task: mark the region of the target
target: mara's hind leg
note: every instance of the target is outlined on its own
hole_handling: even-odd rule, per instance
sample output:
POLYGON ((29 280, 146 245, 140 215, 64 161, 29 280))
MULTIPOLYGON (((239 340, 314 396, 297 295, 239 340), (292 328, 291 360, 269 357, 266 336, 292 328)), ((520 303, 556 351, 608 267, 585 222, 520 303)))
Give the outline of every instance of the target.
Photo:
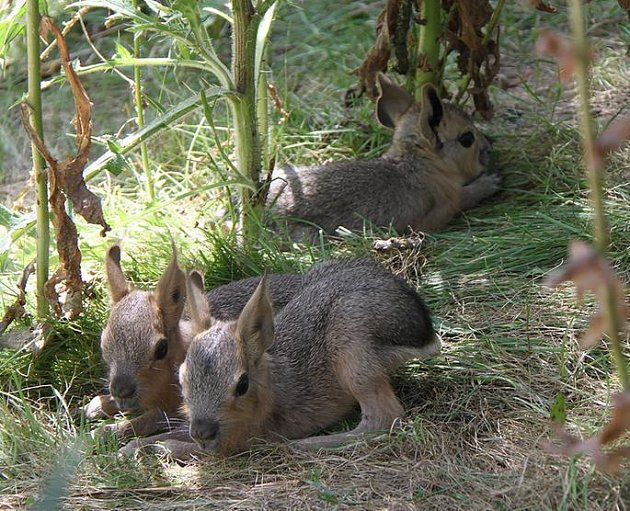
POLYGON ((393 391, 388 376, 380 365, 367 363, 367 360, 356 360, 356 353, 354 363, 348 363, 349 359, 341 368, 339 374, 342 385, 346 387, 359 403, 362 416, 360 423, 353 430, 343 433, 310 437, 294 442, 294 446, 299 449, 310 449, 329 448, 371 436, 376 433, 390 430, 396 421, 403 416, 403 408, 393 391), (369 378, 365 374, 370 374, 369 378))

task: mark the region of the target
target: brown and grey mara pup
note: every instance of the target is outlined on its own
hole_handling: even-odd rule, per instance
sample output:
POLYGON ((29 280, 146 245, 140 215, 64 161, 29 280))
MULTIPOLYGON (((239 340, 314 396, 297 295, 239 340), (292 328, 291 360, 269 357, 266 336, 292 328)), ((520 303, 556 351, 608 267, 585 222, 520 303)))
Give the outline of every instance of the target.
MULTIPOLYGON (((112 246, 107 253, 105 261, 107 279, 113 304, 101 338, 101 346, 103 357, 109 369, 109 382, 110 394, 96 396, 84 409, 87 418, 92 419, 112 416, 121 411, 141 413, 138 417, 108 425, 104 428, 124 438, 134 435, 145 436, 161 431, 180 420, 181 396, 177 374, 178 367, 183 361, 192 336, 191 324, 183 310, 186 299, 185 273, 179 268, 175 251, 169 264, 154 290, 146 291, 134 289, 126 280, 120 265, 120 247, 112 246)), ((204 296, 209 309, 216 320, 228 320, 237 318, 260 281, 260 277, 253 277, 216 288, 204 296)), ((271 294, 281 308, 287 303, 302 285, 303 276, 298 274, 270 275, 271 294)))
POLYGON ((189 277, 189 297, 194 328, 197 333, 180 368, 180 379, 191 436, 197 447, 167 434, 134 441, 128 452, 162 441, 161 448, 177 458, 184 458, 199 450, 228 454, 245 450, 256 440, 296 440, 297 448, 316 448, 334 446, 357 439, 365 434, 388 429, 403 415, 403 409, 389 382, 389 374, 409 359, 434 355, 439 352, 440 343, 433 329, 430 314, 419 295, 404 282, 370 259, 351 262, 330 262, 321 264, 305 275, 304 286, 286 306, 274 316, 267 280, 263 279, 236 321, 213 321, 204 295, 201 274, 194 272, 189 277), (311 436, 349 415, 358 402, 361 408, 362 420, 351 432, 320 436, 311 436))
POLYGON ((313 240, 317 238, 319 226, 325 234, 334 234, 340 226, 353 230, 361 230, 366 220, 378 227, 392 227, 401 234, 411 229, 417 231, 435 231, 444 228, 459 212, 473 207, 499 190, 500 179, 498 175, 484 174, 489 165, 491 145, 488 139, 475 127, 470 118, 457 108, 442 102, 434 86, 427 84, 422 90, 422 102, 417 104, 414 98, 384 75, 378 77, 381 93, 376 106, 376 114, 380 123, 394 130, 392 145, 384 155, 376 159, 339 161, 320 166, 298 168, 290 167, 274 171, 267 204, 271 208, 280 230, 285 226, 294 240, 313 240))

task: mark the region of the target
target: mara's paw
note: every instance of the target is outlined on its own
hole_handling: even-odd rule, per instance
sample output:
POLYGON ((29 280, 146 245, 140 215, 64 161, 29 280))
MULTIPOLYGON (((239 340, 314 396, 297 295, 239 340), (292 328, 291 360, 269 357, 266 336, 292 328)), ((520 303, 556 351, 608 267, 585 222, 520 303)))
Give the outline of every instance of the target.
POLYGON ((198 448, 195 443, 169 439, 160 441, 156 441, 149 439, 135 439, 119 449, 118 454, 119 458, 126 458, 135 457, 145 454, 159 455, 175 461, 187 461, 191 459, 195 453, 199 452, 198 448))
POLYGON ((101 425, 91 431, 91 435, 94 440, 100 443, 104 443, 112 440, 113 439, 122 440, 132 435, 133 431, 128 421, 121 421, 113 423, 101 425))
POLYGON ((81 408, 80 412, 89 420, 101 419, 110 417, 118 412, 118 409, 112 397, 108 395, 100 395, 95 397, 86 405, 81 408))
POLYGON ((482 174, 474 181, 468 186, 473 185, 477 186, 486 190, 485 196, 488 197, 496 193, 501 190, 502 186, 503 179, 501 175, 497 173, 493 173, 491 174, 482 174))

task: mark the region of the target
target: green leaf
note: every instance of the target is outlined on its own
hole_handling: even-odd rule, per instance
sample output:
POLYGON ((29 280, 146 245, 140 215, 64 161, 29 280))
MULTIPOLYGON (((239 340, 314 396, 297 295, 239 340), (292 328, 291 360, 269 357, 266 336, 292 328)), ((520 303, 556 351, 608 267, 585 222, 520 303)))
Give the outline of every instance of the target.
POLYGON ((10 12, 4 14, 5 8, 0 9, 0 15, 2 16, 0 19, 0 58, 4 58, 11 46, 11 42, 23 32, 24 28, 24 24, 20 20, 24 17, 26 10, 26 0, 18 0, 13 6, 10 12))
POLYGON ((233 18, 224 12, 218 9, 211 7, 205 7, 202 9, 204 12, 208 12, 218 17, 225 19, 228 23, 233 24, 233 18))
POLYGON ((255 64, 255 77, 258 79, 262 64, 265 54, 265 50, 271 27, 274 17, 275 9, 278 2, 274 2, 265 13, 259 25, 257 33, 256 41, 255 64))
POLYGON ((199 8, 199 4, 197 0, 175 0, 171 7, 176 11, 180 12, 189 23, 194 32, 201 26, 201 22, 199 8))
POLYGON ((155 23, 153 18, 144 14, 133 6, 132 2, 123 0, 83 0, 70 4, 70 7, 100 7, 111 11, 115 14, 109 17, 122 16, 130 19, 137 23, 142 24, 151 25, 155 23))
POLYGON ((121 154, 122 152, 122 147, 118 141, 114 139, 108 139, 107 141, 107 145, 110 151, 116 154, 121 154))
POLYGON ((169 7, 153 0, 144 0, 147 6, 155 13, 161 16, 168 16, 172 15, 173 10, 169 7))
POLYGON ((0 238, 0 259, 4 257, 8 252, 12 244, 25 234, 29 233, 35 226, 36 220, 34 212, 26 215, 18 215, 14 214, 10 220, 8 225, 8 229, 5 235, 0 238))
POLYGON ((117 41, 115 45, 116 49, 116 52, 117 56, 124 59, 125 58, 132 58, 132 53, 124 47, 124 45, 118 42, 117 41))
POLYGON ((109 172, 115 176, 119 176, 123 171, 131 168, 130 162, 121 154, 115 154, 114 158, 106 163, 104 168, 109 172))
MULTIPOLYGON (((113 160, 119 155, 124 155, 143 142, 165 129, 169 129, 173 123, 191 111, 198 107, 201 101, 198 94, 185 100, 168 110, 161 116, 146 124, 143 128, 121 140, 117 140, 114 146, 110 145, 113 141, 108 141, 109 150, 88 166, 84 172, 85 180, 88 181, 100 173, 103 169, 107 168, 108 163, 113 160)), ((209 96, 221 96, 226 93, 225 89, 218 87, 210 87, 206 93, 209 96)))
POLYGON ((566 411, 566 402, 564 394, 559 391, 556 395, 555 399, 550 408, 550 420, 555 423, 564 424, 566 421, 567 416, 566 411))
POLYGON ((14 219, 18 216, 17 214, 2 204, 0 202, 0 225, 9 228, 14 219))

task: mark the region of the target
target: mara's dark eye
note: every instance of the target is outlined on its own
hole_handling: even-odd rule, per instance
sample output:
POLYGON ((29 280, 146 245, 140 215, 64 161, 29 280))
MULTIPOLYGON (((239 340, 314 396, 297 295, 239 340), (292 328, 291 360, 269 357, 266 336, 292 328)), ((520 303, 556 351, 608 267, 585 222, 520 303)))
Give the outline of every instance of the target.
POLYGON ((469 131, 464 133, 458 139, 461 145, 466 148, 471 147, 475 140, 474 134, 469 131))
POLYGON ((248 391, 249 385, 249 378, 247 372, 240 377, 240 378, 235 389, 235 395, 238 396, 242 396, 248 391))
POLYGON ((160 339, 157 344, 155 350, 155 359, 158 360, 165 358, 168 352, 168 343, 167 339, 160 339))

